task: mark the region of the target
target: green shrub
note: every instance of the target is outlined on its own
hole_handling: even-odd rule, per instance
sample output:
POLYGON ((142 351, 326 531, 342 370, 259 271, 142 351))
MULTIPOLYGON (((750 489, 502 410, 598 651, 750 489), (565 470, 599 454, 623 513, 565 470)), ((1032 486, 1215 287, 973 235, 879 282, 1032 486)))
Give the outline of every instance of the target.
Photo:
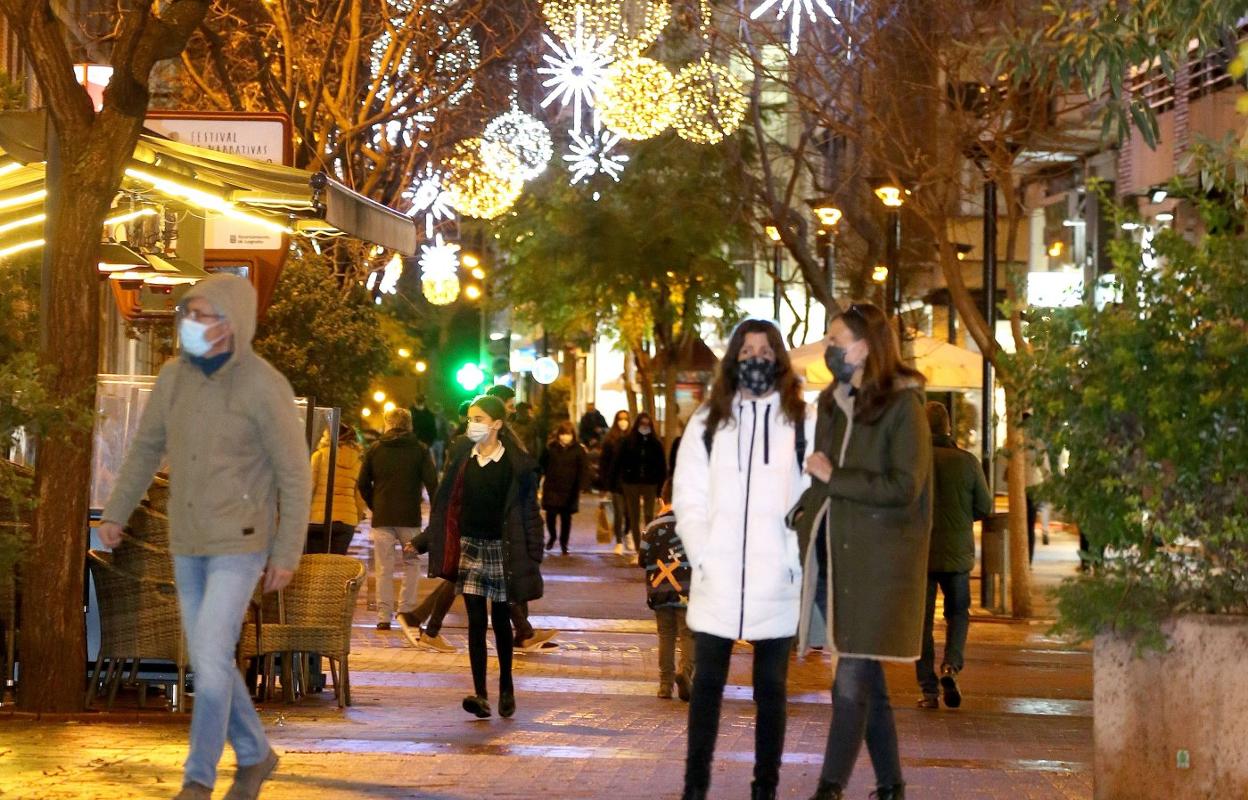
MULTIPOLYGON (((1059 630, 1085 639, 1107 630, 1138 637, 1143 646, 1161 646, 1160 623, 1171 614, 1184 613, 1248 614, 1248 322, 1248 249, 1236 200, 1242 192, 1190 192, 1186 198, 1198 214, 1202 230, 1187 236, 1169 228, 1159 229, 1147 248, 1125 237, 1112 245, 1117 302, 1041 312, 1028 327, 1034 353, 1019 360, 1026 374, 1031 433, 1069 457, 1068 465, 1045 486, 1044 493, 1077 522, 1095 554, 1108 547, 1110 555, 1088 575, 1067 581, 1058 591, 1059 630)), ((1204 176, 1227 175, 1235 171, 1205 167, 1204 176)))

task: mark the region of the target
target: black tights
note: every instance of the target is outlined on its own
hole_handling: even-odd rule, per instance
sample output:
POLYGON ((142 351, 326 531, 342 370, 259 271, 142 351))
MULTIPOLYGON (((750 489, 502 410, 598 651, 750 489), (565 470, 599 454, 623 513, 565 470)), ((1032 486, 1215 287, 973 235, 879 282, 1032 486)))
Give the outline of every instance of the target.
MULTIPOLYGON (((486 640, 487 618, 487 598, 478 595, 464 594, 463 598, 468 618, 468 633, 469 655, 474 684, 475 694, 483 699, 488 697, 486 682, 487 652, 486 640)), ((500 671, 499 684, 500 694, 514 692, 512 680, 513 637, 510 605, 505 602, 492 602, 490 610, 500 671)))
POLYGON ((552 549, 556 541, 556 521, 560 523, 559 540, 562 550, 565 554, 568 550, 573 512, 569 510, 548 510, 546 512, 546 523, 548 534, 547 549, 552 549))

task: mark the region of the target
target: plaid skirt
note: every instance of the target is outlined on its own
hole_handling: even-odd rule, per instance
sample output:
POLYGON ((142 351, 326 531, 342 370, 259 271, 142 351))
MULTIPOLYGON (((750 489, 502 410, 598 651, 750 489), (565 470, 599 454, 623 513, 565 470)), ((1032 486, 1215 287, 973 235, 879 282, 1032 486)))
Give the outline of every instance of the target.
POLYGON ((456 591, 460 594, 480 596, 494 602, 508 602, 506 579, 504 565, 504 543, 500 540, 484 540, 463 536, 456 591))

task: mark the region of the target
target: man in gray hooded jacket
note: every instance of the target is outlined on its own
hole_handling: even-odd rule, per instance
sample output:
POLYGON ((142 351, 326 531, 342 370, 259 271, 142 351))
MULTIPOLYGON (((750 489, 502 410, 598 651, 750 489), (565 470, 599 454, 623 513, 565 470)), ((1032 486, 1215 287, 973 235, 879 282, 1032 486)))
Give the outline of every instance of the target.
POLYGON ((114 548, 123 537, 123 526, 167 455, 170 475, 170 542, 181 614, 196 686, 189 750, 179 799, 209 799, 227 737, 236 753, 238 769, 227 800, 257 797, 261 786, 278 764, 233 658, 244 614, 260 577, 267 592, 286 587, 299 563, 309 516, 311 481, 308 450, 289 381, 252 350, 257 311, 256 291, 246 279, 221 274, 202 281, 187 293, 177 312, 181 356, 162 367, 97 532, 105 545, 114 548))

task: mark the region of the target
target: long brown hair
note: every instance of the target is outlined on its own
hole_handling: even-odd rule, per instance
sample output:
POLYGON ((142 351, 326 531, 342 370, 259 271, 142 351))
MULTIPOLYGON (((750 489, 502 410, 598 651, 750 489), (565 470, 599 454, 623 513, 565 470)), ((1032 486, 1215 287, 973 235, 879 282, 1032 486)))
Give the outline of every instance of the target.
MULTIPOLYGON (((887 407, 896 392, 915 386, 922 388, 925 383, 925 376, 902 361, 898 338, 890 318, 877 306, 866 302, 850 305, 839 317, 849 329, 856 340, 866 340, 869 350, 863 371, 861 384, 856 391, 855 420, 868 424, 877 421, 887 407)), ((821 395, 820 402, 828 411, 834 408, 833 387, 828 387, 821 395)))
POLYGON ((709 398, 706 404, 709 409, 705 432, 708 441, 718 430, 734 418, 732 403, 739 389, 736 365, 747 334, 764 333, 776 358, 776 390, 780 393, 781 410, 794 426, 804 424, 805 410, 800 378, 793 368, 779 328, 771 321, 759 319, 747 319, 740 323, 731 334, 725 355, 719 365, 709 398))
POLYGON ((619 420, 623 417, 629 417, 630 421, 630 432, 632 428, 631 416, 628 411, 623 409, 615 413, 610 429, 604 438, 604 444, 608 442, 614 443, 625 437, 627 433, 620 430, 618 426, 619 420))
POLYGON ((547 446, 552 446, 557 443, 561 434, 568 434, 572 435, 574 445, 577 440, 576 429, 570 420, 562 420, 552 431, 548 438, 547 446))

